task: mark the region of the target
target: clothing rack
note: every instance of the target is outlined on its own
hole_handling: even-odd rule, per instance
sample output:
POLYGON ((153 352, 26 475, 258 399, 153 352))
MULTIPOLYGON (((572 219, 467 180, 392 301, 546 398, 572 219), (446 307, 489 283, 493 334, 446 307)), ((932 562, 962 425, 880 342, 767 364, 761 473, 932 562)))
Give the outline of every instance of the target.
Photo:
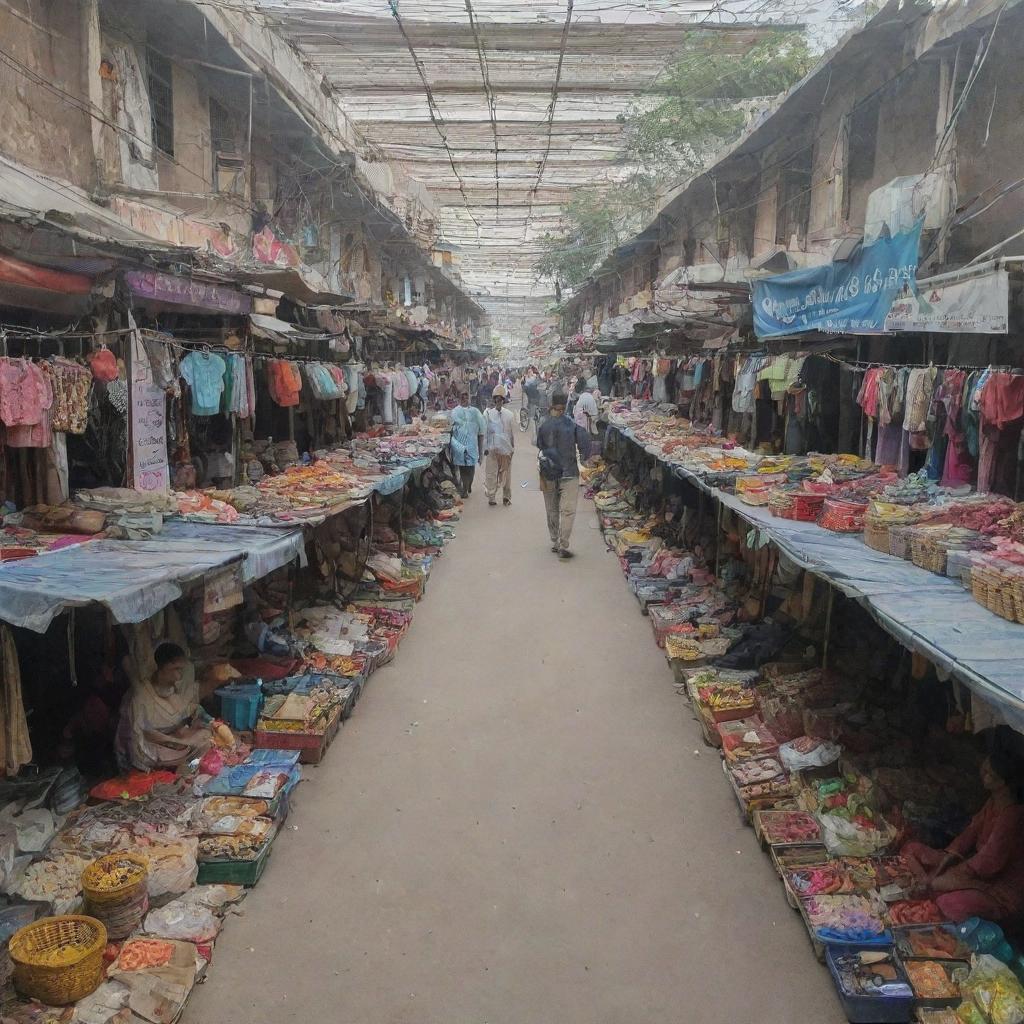
POLYGON ((882 361, 851 361, 834 356, 830 353, 821 353, 829 360, 857 372, 880 367, 890 367, 894 369, 950 369, 974 372, 975 371, 990 370, 996 372, 1015 373, 1019 375, 1021 371, 1009 365, 986 364, 982 365, 926 363, 894 363, 882 361))

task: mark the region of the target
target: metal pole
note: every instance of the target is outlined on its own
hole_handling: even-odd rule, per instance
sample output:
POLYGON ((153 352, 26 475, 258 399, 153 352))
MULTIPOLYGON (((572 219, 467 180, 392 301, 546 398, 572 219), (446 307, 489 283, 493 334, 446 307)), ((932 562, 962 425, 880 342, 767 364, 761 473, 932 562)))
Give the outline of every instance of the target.
POLYGON ((823 645, 822 668, 826 669, 830 642, 831 624, 835 592, 835 588, 828 584, 828 597, 825 627, 823 645))
POLYGON ((720 555, 723 511, 723 506, 720 500, 718 504, 717 524, 715 540, 715 575, 716 579, 720 577, 720 555))

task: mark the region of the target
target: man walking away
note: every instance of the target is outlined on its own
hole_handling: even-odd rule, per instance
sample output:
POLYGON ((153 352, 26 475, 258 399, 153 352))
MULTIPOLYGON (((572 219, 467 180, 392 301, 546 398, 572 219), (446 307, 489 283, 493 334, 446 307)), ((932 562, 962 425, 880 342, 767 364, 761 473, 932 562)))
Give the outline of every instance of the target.
POLYGON ((511 463, 514 452, 514 418, 512 412, 505 405, 507 394, 505 388, 498 386, 492 391, 493 407, 486 410, 484 414, 486 425, 485 447, 486 465, 485 489, 489 505, 495 507, 498 486, 503 486, 503 502, 506 507, 511 505, 511 463))
POLYGON ((470 404, 470 392, 464 389, 460 395, 460 405, 453 409, 450 415, 452 426, 451 450, 453 463, 458 467, 460 478, 460 494, 464 499, 471 493, 476 467, 481 462, 486 427, 483 415, 480 410, 470 404))
POLYGON ((551 550, 564 559, 572 558, 569 542, 575 519, 579 487, 579 471, 576 453, 585 461, 590 457, 590 439, 586 431, 580 428, 566 414, 566 395, 560 392, 552 397, 549 414, 538 430, 537 439, 541 477, 540 488, 544 496, 548 527, 552 543, 551 550))
POLYGON ((573 418, 577 426, 585 430, 589 436, 594 437, 597 433, 597 425, 599 410, 594 396, 586 387, 586 383, 581 376, 576 385, 577 399, 573 411, 573 418))

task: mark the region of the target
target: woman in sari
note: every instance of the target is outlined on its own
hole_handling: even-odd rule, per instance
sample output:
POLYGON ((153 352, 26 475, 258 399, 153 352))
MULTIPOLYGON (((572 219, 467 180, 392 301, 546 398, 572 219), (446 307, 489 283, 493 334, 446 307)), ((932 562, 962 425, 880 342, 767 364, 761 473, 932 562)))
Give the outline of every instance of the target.
POLYGON ((117 736, 117 755, 122 770, 132 768, 145 771, 177 767, 203 755, 212 745, 211 718, 200 705, 194 670, 183 649, 176 644, 165 641, 154 650, 155 671, 150 677, 135 682, 122 704, 117 736))

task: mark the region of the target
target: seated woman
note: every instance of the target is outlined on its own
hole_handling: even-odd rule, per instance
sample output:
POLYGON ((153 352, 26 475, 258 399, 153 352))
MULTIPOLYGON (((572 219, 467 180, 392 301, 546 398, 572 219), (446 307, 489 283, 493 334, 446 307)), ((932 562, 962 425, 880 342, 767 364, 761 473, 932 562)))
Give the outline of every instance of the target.
POLYGON ((990 795, 988 801, 963 832, 943 851, 916 842, 906 843, 901 852, 919 881, 922 894, 930 896, 949 920, 957 922, 976 916, 1001 923, 1024 916, 1024 807, 1017 800, 1018 766, 1013 756, 997 752, 990 755, 981 765, 981 781, 990 795))
POLYGON ((199 695, 193 672, 183 649, 174 643, 163 642, 153 651, 156 670, 151 677, 134 684, 122 702, 116 742, 118 762, 123 771, 132 768, 145 771, 176 767, 203 755, 212 746, 211 717, 199 706, 199 695))

